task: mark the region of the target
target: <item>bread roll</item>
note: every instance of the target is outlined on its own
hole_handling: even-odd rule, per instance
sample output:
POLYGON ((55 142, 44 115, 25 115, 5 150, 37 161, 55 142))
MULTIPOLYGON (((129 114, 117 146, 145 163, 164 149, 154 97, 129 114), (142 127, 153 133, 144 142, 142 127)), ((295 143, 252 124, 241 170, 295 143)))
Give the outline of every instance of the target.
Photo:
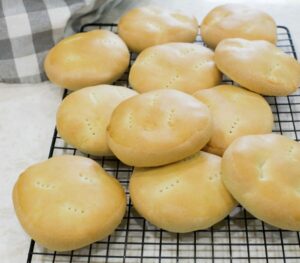
POLYGON ((148 6, 142 7, 135 8, 129 11, 121 17, 118 26, 118 33, 125 42, 131 51, 140 52, 146 48, 156 45, 171 42, 194 42, 198 31, 198 23, 195 17, 187 14, 181 11, 172 11, 161 8, 163 7, 148 6))
POLYGON ((272 132, 273 120, 272 110, 269 105, 263 97, 259 95, 236 86, 228 85, 221 85, 216 87, 199 91, 194 94, 195 97, 208 106, 211 112, 213 121, 213 128, 212 137, 204 149, 206 151, 222 156, 227 147, 230 145, 233 140, 241 136, 251 134, 263 134, 272 132))
POLYGON ((153 168, 135 168, 132 176, 130 180, 130 191, 131 199, 136 210, 150 222, 158 227, 166 230, 172 232, 184 233, 208 228, 221 220, 229 214, 236 204, 236 203, 221 181, 221 158, 217 156, 202 152, 200 152, 184 160, 164 166, 153 168))
POLYGON ((230 78, 244 87, 250 90, 264 95, 277 96, 285 96, 294 92, 295 92, 300 84, 300 64, 292 57, 288 55, 272 44, 266 41, 261 40, 257 41, 251 41, 243 39, 236 38, 232 39, 225 39, 218 45, 215 51, 215 61, 219 69, 230 78))
POLYGON ((106 130, 112 113, 119 103, 137 94, 136 92, 126 87, 107 85, 98 85, 79 90, 68 95, 61 104, 58 109, 56 119, 57 129, 60 136, 68 143, 82 152, 96 156, 108 156, 113 155, 107 144, 106 137, 106 130))
POLYGON ((199 151, 210 139, 212 130, 210 113, 206 105, 200 102, 195 98, 180 91, 168 89, 161 89, 135 96, 121 103, 113 112, 107 131, 108 144, 113 153, 125 164, 140 167, 147 167, 163 165, 183 159, 199 151))
POLYGON ((192 94, 199 89, 209 88, 215 86, 221 82, 221 75, 214 62, 214 53, 206 47, 197 44, 185 43, 169 43, 148 48, 140 53, 130 70, 129 79, 130 84, 133 88, 141 93, 156 89, 169 88, 180 90, 184 92, 192 94))
POLYGON ((242 38, 250 40, 266 40, 276 45, 277 33, 276 24, 272 17, 266 13, 246 5, 236 4, 226 4, 224 5, 218 6, 210 11, 203 20, 201 26, 201 34, 204 41, 210 48, 215 48, 221 40, 228 38, 242 38))
POLYGON ((125 212, 126 206, 126 200, 124 191, 119 182, 114 178, 110 176, 94 161, 83 157, 66 155, 54 157, 46 161, 31 166, 22 173, 16 183, 13 190, 13 201, 16 213, 19 220, 25 231, 37 242, 50 250, 63 251, 78 249, 106 237, 114 231, 120 223, 125 212))
POLYGON ((76 34, 66 38, 61 41, 51 49, 47 55, 44 63, 45 71, 50 81, 63 88, 75 90, 89 86, 93 86, 99 84, 109 84, 120 78, 127 68, 129 64, 130 55, 127 47, 120 37, 110 31, 104 30, 94 30, 88 32, 76 34))
POLYGON ((275 134, 268 134, 266 135, 254 135, 244 136, 234 141, 224 153, 222 164, 222 178, 227 188, 241 205, 257 218, 277 227, 288 230, 300 231, 300 164, 300 144, 286 137, 275 134))

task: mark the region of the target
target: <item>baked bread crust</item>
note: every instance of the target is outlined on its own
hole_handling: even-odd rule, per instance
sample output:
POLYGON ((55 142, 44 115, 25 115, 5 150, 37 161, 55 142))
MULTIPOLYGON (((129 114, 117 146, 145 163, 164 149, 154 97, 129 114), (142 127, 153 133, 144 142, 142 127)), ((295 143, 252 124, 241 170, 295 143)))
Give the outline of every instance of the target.
POLYGON ((126 199, 124 190, 118 181, 103 170, 98 163, 88 158, 77 156, 64 155, 51 158, 51 159, 31 166, 22 173, 16 183, 13 190, 13 201, 16 213, 19 220, 25 231, 38 243, 49 249, 59 251, 66 251, 80 248, 106 237, 114 231, 120 223, 124 215, 126 208, 126 199))
POLYGON ((130 70, 129 79, 130 85, 136 90, 141 93, 157 89, 168 88, 180 90, 187 93, 192 94, 200 89, 209 88, 218 85, 221 81, 221 74, 214 62, 214 53, 209 49, 201 45, 188 43, 169 43, 148 48, 140 53, 130 70))
POLYGON ((222 156, 227 147, 237 138, 244 135, 255 134, 264 134, 272 132, 273 120, 273 116, 271 108, 265 99, 260 95, 236 86, 228 85, 221 85, 216 87, 199 91, 194 94, 195 97, 208 106, 212 114, 213 128, 212 137, 203 150, 222 156))
POLYGON ((198 22, 195 17, 192 16, 181 11, 172 11, 154 6, 146 6, 132 9, 123 15, 120 19, 118 25, 118 33, 125 42, 131 51, 137 52, 137 53, 151 46, 171 42, 194 42, 198 31, 198 22))
POLYGON ((57 112, 56 121, 58 133, 65 141, 82 152, 96 156, 109 156, 113 155, 107 144, 106 137, 106 129, 109 123, 113 110, 123 101, 137 94, 136 92, 128 88, 120 86, 103 85, 96 86, 85 88, 72 93, 65 98, 60 105, 57 112))
POLYGON ((285 96, 295 92, 300 84, 300 66, 299 62, 289 55, 286 54, 281 50, 272 44, 263 40, 252 41, 236 38, 231 39, 226 39, 219 43, 215 51, 215 61, 219 69, 226 75, 234 81, 238 83, 242 86, 250 90, 260 94, 274 96, 285 96))
POLYGON ((300 209, 299 205, 300 199, 300 144, 293 140, 284 136, 276 134, 268 134, 266 135, 252 135, 240 137, 231 144, 224 154, 222 162, 222 178, 225 185, 239 203, 254 216, 274 226, 284 229, 296 231, 300 231, 300 209))
POLYGON ((210 112, 206 106, 195 98, 180 91, 169 89, 160 89, 135 96, 121 103, 113 112, 107 131, 108 144, 113 153, 123 162, 128 165, 140 167, 147 167, 163 165, 183 159, 199 151, 210 140, 212 129, 210 112))
POLYGON ((203 20, 201 26, 201 35, 205 43, 210 47, 214 49, 221 40, 228 38, 242 38, 250 40, 265 40, 275 44, 277 39, 277 31, 276 24, 272 17, 266 13, 246 5, 236 4, 227 4, 218 6, 210 11, 203 20))
POLYGON ((136 210, 151 223, 161 228, 171 232, 184 233, 207 228, 222 220, 229 214, 236 204, 236 202, 221 181, 221 158, 211 154, 203 152, 198 152, 196 154, 178 162, 164 166, 153 168, 135 168, 131 177, 129 188, 132 202, 136 210))
POLYGON ((60 87, 75 90, 86 87, 101 84, 110 84, 119 79, 128 67, 130 57, 129 50, 121 38, 112 32, 107 30, 94 30, 87 32, 75 34, 64 39, 54 46, 47 55, 44 63, 45 71, 50 81, 54 83, 60 87))

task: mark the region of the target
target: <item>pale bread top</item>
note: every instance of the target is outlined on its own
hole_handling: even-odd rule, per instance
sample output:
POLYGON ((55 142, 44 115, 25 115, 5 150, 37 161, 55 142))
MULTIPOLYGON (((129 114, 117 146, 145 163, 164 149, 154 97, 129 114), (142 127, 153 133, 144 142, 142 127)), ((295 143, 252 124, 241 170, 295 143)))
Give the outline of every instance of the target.
POLYGON ((215 61, 219 69, 230 78, 244 87, 250 90, 264 95, 277 96, 284 96, 293 93, 297 89, 300 84, 300 64, 292 57, 286 54, 281 50, 269 42, 261 40, 253 41, 246 40, 244 39, 235 38, 231 39, 225 39, 218 45, 215 51, 215 61))
POLYGON ((201 35, 205 43, 211 48, 215 48, 220 41, 227 38, 242 38, 252 40, 265 40, 275 44, 277 39, 277 32, 276 24, 273 18, 266 13, 246 5, 236 4, 227 4, 218 6, 210 11, 203 20, 201 26, 201 35))
POLYGON ((45 247, 52 250, 63 251, 76 249, 102 239, 111 234, 121 221, 126 209, 126 200, 124 191, 119 182, 114 178, 110 176, 94 161, 83 157, 66 155, 54 157, 46 161, 31 166, 22 173, 14 186, 13 195, 14 206, 19 220, 26 232, 36 241, 45 247))
POLYGON ((168 88, 180 90, 191 94, 200 89, 209 88, 215 86, 221 82, 221 74, 214 62, 214 53, 209 49, 201 45, 188 43, 169 43, 148 48, 141 52, 132 66, 130 71, 129 78, 130 85, 136 90, 141 93, 157 89, 168 88))
POLYGON ((130 181, 130 193, 133 204, 137 211, 150 222, 159 227, 172 232, 184 233, 207 228, 218 222, 228 215, 236 204, 236 203, 221 181, 221 158, 210 153, 200 152, 180 162, 179 162, 155 168, 135 168, 130 181))
POLYGON ((180 11, 172 10, 168 10, 161 7, 149 6, 135 8, 130 10, 121 17, 118 26, 118 33, 125 42, 131 51, 140 52, 146 48, 156 45, 171 42, 194 42, 198 31, 198 23, 195 17, 180 11))
POLYGON ((126 87, 107 85, 98 85, 79 90, 68 95, 62 102, 58 109, 56 119, 57 129, 60 136, 71 145, 85 153, 97 156, 102 156, 113 155, 107 144, 106 137, 106 129, 113 111, 119 103, 137 94, 136 92, 126 87))
POLYGON ((222 178, 227 188, 232 194, 238 202, 256 217, 270 224, 280 228, 299 231, 300 225, 300 144, 287 137, 275 134, 270 134, 266 135, 254 135, 242 137, 234 141, 224 153, 222 164, 222 178))
POLYGON ((221 85, 216 87, 199 91, 194 94, 195 97, 208 106, 212 114, 213 126, 212 136, 204 150, 219 155, 223 155, 223 153, 233 140, 241 136, 251 134, 263 134, 272 132, 273 120, 273 116, 271 108, 267 102, 262 96, 242 88, 230 85, 221 85))
POLYGON ((182 159, 199 151, 208 141, 211 135, 211 117, 207 106, 202 103, 195 98, 189 95, 179 91, 170 89, 160 89, 135 96, 121 103, 113 112, 110 123, 107 130, 108 144, 113 153, 123 162, 129 165, 141 167, 157 166, 177 161, 182 159))
POLYGON ((64 39, 54 46, 47 55, 44 64, 46 73, 50 81, 63 88, 67 88, 71 90, 76 90, 85 87, 100 84, 109 84, 117 80, 124 73, 128 66, 130 55, 127 47, 121 38, 112 32, 107 30, 95 30, 87 32, 75 34, 64 39))

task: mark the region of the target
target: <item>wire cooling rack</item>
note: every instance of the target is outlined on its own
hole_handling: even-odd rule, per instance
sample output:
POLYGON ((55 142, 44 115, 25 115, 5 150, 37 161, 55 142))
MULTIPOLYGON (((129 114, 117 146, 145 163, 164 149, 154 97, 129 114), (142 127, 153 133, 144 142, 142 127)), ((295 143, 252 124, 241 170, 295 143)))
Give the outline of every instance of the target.
MULTIPOLYGON (((104 240, 95 243, 85 248, 69 252, 55 252, 44 249, 33 241, 31 241, 27 259, 27 263, 36 262, 85 262, 90 263, 94 262, 137 263, 176 263, 194 263, 198 262, 205 263, 256 263, 265 262, 272 263, 279 262, 296 263, 300 262, 300 237, 298 232, 293 232, 276 229, 256 219, 241 207, 237 207, 228 217, 218 224, 208 229, 186 234, 173 234, 156 228, 138 215, 132 206, 128 193, 128 184, 132 168, 125 165, 113 157, 96 158, 92 157, 100 163, 104 169, 119 180, 126 190, 127 198, 127 212, 121 224, 113 234, 104 240)), ((271 106, 275 121, 274 132, 283 134, 298 141, 300 130, 300 94, 299 90, 292 95, 285 97, 266 97, 271 106)), ((55 129, 50 150, 49 157, 63 154, 84 155, 65 143, 58 135, 55 129)), ((293 57, 297 58, 289 30, 283 26, 278 26, 278 47, 293 57)), ((82 27, 81 31, 87 31, 98 28, 106 29, 116 32, 116 24, 88 24, 82 27)), ((128 86, 128 69, 124 76, 115 84, 128 86)), ((137 54, 131 54, 131 64, 135 59, 137 54)), ((203 44, 199 35, 196 42, 203 44)), ((228 79, 224 79, 224 83, 233 83, 228 79)))

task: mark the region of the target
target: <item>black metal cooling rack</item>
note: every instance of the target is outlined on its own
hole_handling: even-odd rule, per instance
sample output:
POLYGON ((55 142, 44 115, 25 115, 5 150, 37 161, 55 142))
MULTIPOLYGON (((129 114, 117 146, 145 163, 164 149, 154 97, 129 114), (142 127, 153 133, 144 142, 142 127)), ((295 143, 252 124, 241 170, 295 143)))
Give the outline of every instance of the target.
MULTIPOLYGON (((176 263, 194 263, 198 262, 205 263, 258 263, 262 262, 273 263, 277 262, 296 263, 300 262, 300 237, 298 232, 293 232, 276 229, 254 218, 241 207, 237 207, 228 217, 218 224, 208 229, 186 234, 174 234, 158 229, 147 222, 137 214, 132 206, 128 193, 128 183, 132 168, 125 165, 113 157, 95 158, 91 157, 100 163, 105 170, 117 178, 126 190, 128 203, 126 215, 117 230, 110 236, 104 240, 95 243, 85 248, 69 252, 55 252, 44 249, 33 241, 31 241, 27 259, 27 263, 40 262, 85 262, 90 263, 94 262, 119 263, 176 263)), ((274 132, 286 135, 298 141, 300 132, 300 92, 298 91, 292 95, 285 97, 266 97, 272 108, 275 121, 274 132)), ((55 129, 48 157, 64 154, 84 155, 65 143, 58 135, 55 129)), ((278 26, 278 46, 287 53, 297 58, 289 30, 283 26, 278 26)), ((81 31, 87 31, 97 28, 107 29, 116 32, 116 24, 88 24, 82 27, 81 31)), ((115 84, 128 86, 128 69, 124 76, 115 84)), ((200 36, 198 36, 196 43, 203 44, 200 36)), ((131 53, 131 64, 137 56, 131 53)), ((228 79, 223 79, 227 83, 233 83, 228 79)))

